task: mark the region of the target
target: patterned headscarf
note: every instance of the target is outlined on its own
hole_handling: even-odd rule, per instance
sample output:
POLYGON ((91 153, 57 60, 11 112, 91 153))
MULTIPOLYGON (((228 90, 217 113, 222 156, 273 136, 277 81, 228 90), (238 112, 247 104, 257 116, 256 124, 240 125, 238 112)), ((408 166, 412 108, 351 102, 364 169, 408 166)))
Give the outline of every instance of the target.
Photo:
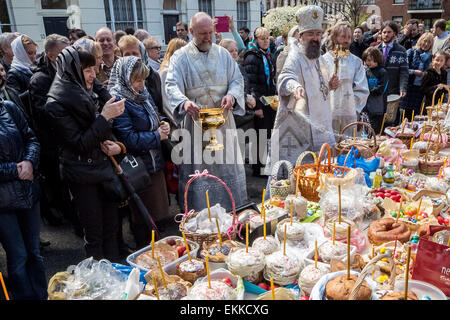
POLYGON ((108 89, 111 95, 119 96, 133 102, 137 104, 142 104, 149 100, 150 96, 145 86, 141 92, 136 92, 132 86, 131 81, 131 75, 134 67, 138 60, 142 60, 137 57, 133 56, 128 56, 117 59, 113 67, 111 72, 111 76, 108 85, 108 89))
POLYGON ((80 38, 82 39, 78 39, 73 45, 76 49, 81 48, 90 53, 92 53, 93 47, 94 45, 94 41, 88 38, 80 38))

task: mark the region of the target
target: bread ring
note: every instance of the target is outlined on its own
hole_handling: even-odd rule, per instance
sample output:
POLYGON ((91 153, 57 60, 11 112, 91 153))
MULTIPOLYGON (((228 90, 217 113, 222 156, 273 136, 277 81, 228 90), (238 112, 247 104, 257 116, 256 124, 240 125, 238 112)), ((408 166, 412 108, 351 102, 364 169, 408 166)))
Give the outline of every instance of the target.
POLYGON ((374 245, 380 245, 386 242, 393 241, 398 237, 398 240, 403 243, 408 242, 410 238, 411 232, 405 223, 401 222, 395 223, 395 220, 391 218, 385 218, 372 222, 369 227, 368 234, 369 241, 374 245))

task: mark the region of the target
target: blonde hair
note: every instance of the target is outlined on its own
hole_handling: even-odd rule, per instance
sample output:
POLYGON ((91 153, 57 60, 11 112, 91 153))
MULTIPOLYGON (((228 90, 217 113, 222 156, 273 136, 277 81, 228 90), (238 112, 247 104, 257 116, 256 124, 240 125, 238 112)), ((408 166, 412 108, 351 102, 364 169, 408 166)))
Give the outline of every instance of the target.
POLYGON ((184 40, 180 38, 173 38, 169 43, 166 50, 163 60, 160 67, 159 72, 163 71, 163 70, 169 66, 171 56, 175 53, 174 52, 183 47, 188 43, 184 40))
POLYGON ((264 27, 257 27, 259 28, 255 29, 254 34, 255 38, 259 38, 265 36, 265 35, 269 37, 270 36, 270 32, 264 27))
POLYGON ((93 43, 91 55, 92 53, 96 58, 104 56, 103 55, 103 51, 101 46, 99 42, 94 41, 93 43))
POLYGON ((427 32, 420 36, 420 37, 417 42, 413 49, 421 49, 421 46, 424 41, 427 40, 430 42, 430 47, 428 51, 431 51, 433 47, 434 40, 434 36, 431 32, 427 32))
POLYGON ((37 43, 36 43, 29 37, 25 35, 22 35, 22 36, 21 40, 24 47, 27 45, 33 45, 37 47, 38 47, 37 43))
POLYGON ((219 44, 221 46, 227 49, 228 51, 228 46, 231 44, 235 44, 237 48, 237 44, 235 40, 231 39, 222 39, 219 44))
POLYGON ((123 51, 124 49, 136 46, 139 48, 139 41, 135 36, 131 35, 125 35, 120 38, 118 45, 119 49, 123 51))
POLYGON ((339 22, 331 28, 327 42, 327 49, 331 51, 332 50, 334 50, 336 45, 337 45, 337 38, 341 32, 348 30, 350 30, 351 35, 353 32, 353 30, 351 26, 348 22, 339 22))
POLYGON ((130 77, 130 81, 132 82, 144 80, 147 78, 150 72, 149 68, 145 65, 141 59, 139 59, 135 64, 131 73, 130 77))

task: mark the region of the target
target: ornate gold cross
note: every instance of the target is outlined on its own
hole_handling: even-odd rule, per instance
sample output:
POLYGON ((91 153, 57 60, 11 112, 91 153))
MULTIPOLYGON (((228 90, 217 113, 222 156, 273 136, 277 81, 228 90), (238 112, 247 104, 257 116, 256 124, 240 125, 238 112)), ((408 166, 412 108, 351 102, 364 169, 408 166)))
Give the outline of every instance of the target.
POLYGON ((335 49, 332 52, 334 59, 335 66, 334 75, 337 75, 339 68, 339 60, 343 59, 345 57, 350 55, 350 52, 347 48, 345 51, 342 49, 342 45, 336 45, 335 49))

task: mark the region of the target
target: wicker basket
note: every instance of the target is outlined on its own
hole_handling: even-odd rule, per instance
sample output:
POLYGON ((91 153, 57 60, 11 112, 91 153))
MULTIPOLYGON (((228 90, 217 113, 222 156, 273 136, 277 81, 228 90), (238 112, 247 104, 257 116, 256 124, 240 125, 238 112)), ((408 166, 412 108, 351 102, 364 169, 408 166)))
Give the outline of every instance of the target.
MULTIPOLYGON (((444 113, 445 116, 446 112, 447 114, 448 108, 443 108, 441 104, 436 105, 435 103, 435 99, 437 92, 442 89, 436 89, 433 94, 432 101, 432 105, 426 107, 428 118, 435 121, 439 121, 440 119, 438 113, 441 109, 444 113), (433 111, 437 111, 436 112, 435 116, 432 115, 433 111)), ((448 94, 447 107, 450 102, 450 86, 445 84, 443 89, 447 90, 448 94)))
POLYGON ((431 145, 429 142, 427 149, 427 150, 424 156, 419 156, 419 170, 422 174, 429 175, 436 175, 438 174, 440 169, 443 165, 445 160, 443 159, 439 162, 430 163, 429 160, 429 152, 431 145))
POLYGON ((440 125, 438 124, 432 127, 432 129, 427 133, 431 133, 430 134, 429 140, 426 140, 424 136, 424 141, 427 141, 430 145, 429 151, 430 150, 434 151, 435 154, 437 154, 445 147, 444 144, 441 131, 440 129, 440 125), (434 133, 438 134, 437 135, 438 140, 436 141, 432 141, 432 138, 434 133))
POLYGON ((335 145, 336 155, 345 155, 350 151, 352 146, 356 147, 361 155, 365 158, 369 158, 375 155, 378 149, 377 141, 375 132, 368 122, 353 122, 344 127, 339 134, 339 142, 335 145), (371 139, 359 138, 342 140, 343 135, 346 130, 351 127, 356 125, 362 125, 368 127, 371 132, 373 139, 373 143, 371 139), (361 144, 369 147, 367 148, 360 148, 361 144))
POLYGON ((292 189, 292 185, 290 184, 286 186, 276 186, 275 184, 278 180, 278 176, 279 170, 282 165, 286 166, 288 170, 288 175, 287 179, 291 183, 292 178, 293 170, 292 164, 288 161, 284 160, 282 160, 275 163, 272 169, 270 188, 270 197, 278 197, 282 200, 283 200, 291 193, 292 189))
POLYGON ((351 170, 351 168, 347 168, 340 166, 331 163, 331 150, 330 145, 326 143, 322 145, 317 162, 316 163, 310 164, 301 164, 294 168, 294 176, 297 182, 297 187, 303 197, 310 201, 317 202, 320 200, 317 190, 320 184, 320 173, 332 175, 336 173, 345 174, 351 170), (324 155, 325 149, 327 150, 328 158, 328 164, 320 164, 321 160, 324 155))
POLYGON ((350 292, 348 300, 355 300, 359 290, 365 278, 368 274, 374 267, 377 262, 383 259, 387 259, 389 263, 390 267, 390 276, 387 285, 382 289, 392 290, 394 289, 396 273, 395 270, 396 266, 394 261, 392 257, 392 253, 389 252, 384 254, 375 256, 369 262, 363 269, 359 275, 357 280, 351 292, 350 292))
POLYGON ((217 233, 209 234, 201 234, 189 231, 185 227, 185 223, 190 219, 195 217, 200 213, 193 210, 189 211, 188 208, 187 198, 187 194, 190 184, 195 180, 199 178, 204 177, 211 178, 222 184, 227 191, 231 199, 232 205, 233 224, 231 228, 225 232, 222 229, 221 236, 223 240, 227 236, 230 240, 234 240, 236 237, 237 228, 238 224, 236 213, 235 202, 231 192, 227 185, 220 179, 215 176, 211 175, 205 169, 202 173, 196 172, 187 183, 186 186, 184 196, 185 208, 185 212, 181 221, 179 227, 180 232, 185 234, 186 238, 194 242, 198 243, 201 248, 204 243, 209 244, 218 240, 218 236, 217 233))

